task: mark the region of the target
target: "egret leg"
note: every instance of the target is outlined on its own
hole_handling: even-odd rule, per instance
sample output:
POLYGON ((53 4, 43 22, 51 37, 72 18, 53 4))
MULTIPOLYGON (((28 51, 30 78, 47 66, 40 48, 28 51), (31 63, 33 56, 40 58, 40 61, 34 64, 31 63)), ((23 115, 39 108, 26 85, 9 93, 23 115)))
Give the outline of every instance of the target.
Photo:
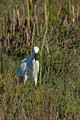
POLYGON ((25 73, 24 78, 24 84, 26 84, 27 79, 27 75, 25 73))
POLYGON ((35 84, 36 87, 37 85, 37 77, 34 78, 35 84))

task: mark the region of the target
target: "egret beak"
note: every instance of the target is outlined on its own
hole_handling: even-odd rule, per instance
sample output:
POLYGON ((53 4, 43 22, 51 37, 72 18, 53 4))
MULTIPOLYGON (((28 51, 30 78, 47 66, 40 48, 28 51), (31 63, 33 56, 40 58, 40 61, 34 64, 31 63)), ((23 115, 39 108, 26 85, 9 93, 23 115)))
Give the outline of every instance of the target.
POLYGON ((37 60, 38 60, 38 53, 35 53, 34 55, 34 59, 37 60))

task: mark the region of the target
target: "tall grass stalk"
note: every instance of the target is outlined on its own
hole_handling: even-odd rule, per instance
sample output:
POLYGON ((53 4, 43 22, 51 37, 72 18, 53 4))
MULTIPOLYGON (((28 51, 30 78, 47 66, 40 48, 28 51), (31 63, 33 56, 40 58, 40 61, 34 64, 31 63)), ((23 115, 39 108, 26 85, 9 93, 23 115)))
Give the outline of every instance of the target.
POLYGON ((40 83, 41 85, 42 72, 42 60, 43 48, 46 42, 44 41, 46 41, 46 37, 48 30, 48 19, 46 6, 45 4, 45 21, 46 27, 45 32, 43 38, 41 49, 40 54, 40 83))
POLYGON ((47 32, 48 30, 48 15, 46 5, 45 3, 45 23, 46 27, 45 32, 43 38, 43 42, 42 43, 40 55, 42 55, 43 48, 45 44, 47 32))
POLYGON ((74 5, 72 5, 72 9, 73 19, 72 20, 74 24, 75 21, 75 14, 74 9, 74 5))
POLYGON ((72 21, 72 10, 71 6, 72 6, 71 4, 71 0, 68 0, 69 9, 70 17, 70 21, 72 21))
POLYGON ((30 13, 29 4, 29 0, 27 0, 27 5, 28 17, 28 27, 30 27, 30 13))
POLYGON ((13 21, 12 30, 13 36, 15 33, 15 26, 16 22, 15 18, 16 14, 15 13, 15 9, 13 9, 13 21))
POLYGON ((78 8, 79 6, 79 12, 80 10, 80 0, 77 0, 78 8))
POLYGON ((39 28, 38 23, 37 12, 37 6, 35 4, 35 23, 36 23, 37 35, 39 35, 39 28))
POLYGON ((3 73, 3 60, 2 51, 1 53, 0 60, 1 58, 0 62, 1 60, 0 64, 0 69, 1 67, 0 72, 2 75, 3 73))
POLYGON ((34 45, 34 41, 35 29, 35 23, 34 23, 32 36, 32 49, 34 45))

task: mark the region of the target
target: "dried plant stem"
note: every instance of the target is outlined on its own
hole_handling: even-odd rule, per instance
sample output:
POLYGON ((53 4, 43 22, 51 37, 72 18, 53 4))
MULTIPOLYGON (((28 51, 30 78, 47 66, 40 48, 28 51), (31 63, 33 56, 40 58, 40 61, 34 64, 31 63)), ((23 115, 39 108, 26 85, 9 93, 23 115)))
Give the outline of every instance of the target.
POLYGON ((30 27, 30 15, 29 4, 29 0, 27 0, 27 5, 28 17, 28 27, 30 27))
POLYGON ((32 49, 34 44, 34 40, 35 30, 35 23, 34 23, 32 36, 32 49))

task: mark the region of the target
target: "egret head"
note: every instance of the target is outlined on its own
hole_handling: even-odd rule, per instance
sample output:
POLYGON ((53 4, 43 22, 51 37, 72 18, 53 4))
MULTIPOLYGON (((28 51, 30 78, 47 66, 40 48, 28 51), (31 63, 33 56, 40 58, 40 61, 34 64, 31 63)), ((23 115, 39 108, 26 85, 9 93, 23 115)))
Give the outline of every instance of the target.
POLYGON ((39 48, 36 46, 34 46, 32 50, 32 54, 37 54, 39 52, 39 48))
POLYGON ((36 60, 38 60, 38 56, 39 48, 36 46, 34 46, 32 50, 33 58, 36 60))

